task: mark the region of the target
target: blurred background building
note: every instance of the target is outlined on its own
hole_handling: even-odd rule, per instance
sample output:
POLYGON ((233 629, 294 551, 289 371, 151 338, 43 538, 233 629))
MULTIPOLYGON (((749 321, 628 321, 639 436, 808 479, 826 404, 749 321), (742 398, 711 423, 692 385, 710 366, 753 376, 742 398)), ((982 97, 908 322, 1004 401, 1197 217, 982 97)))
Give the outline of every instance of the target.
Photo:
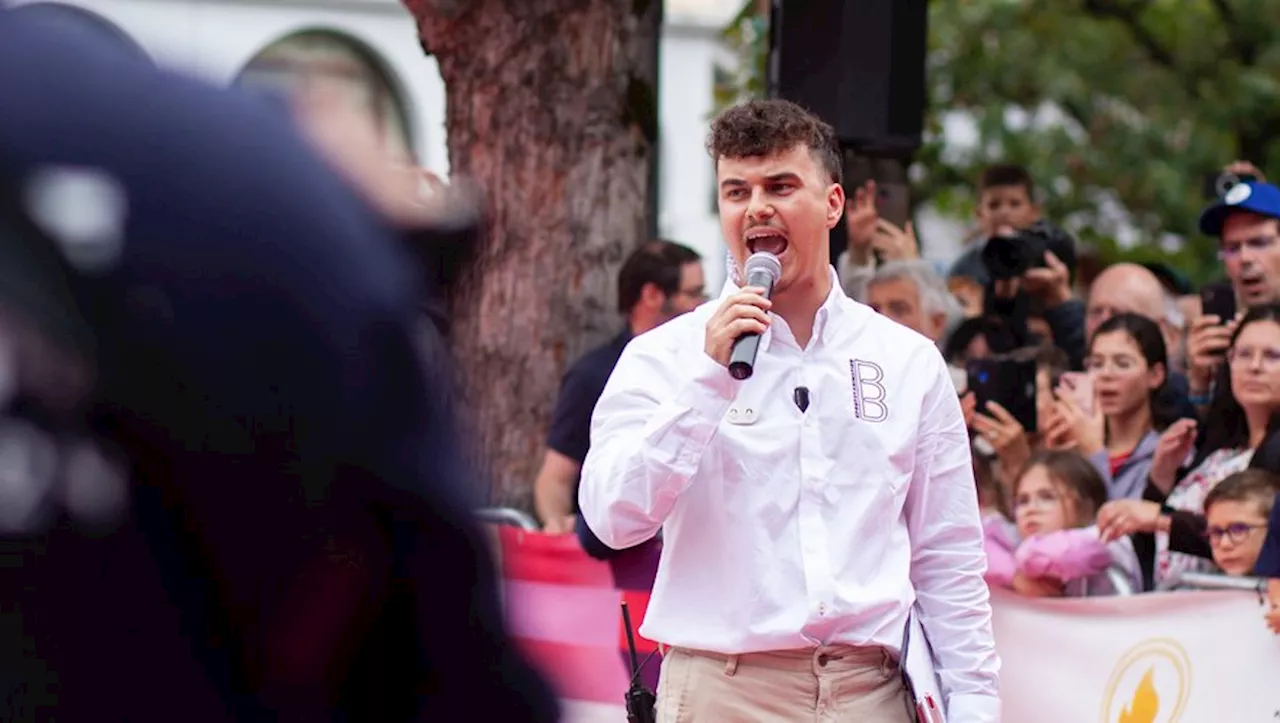
MULTIPOLYGON (((445 89, 434 59, 424 53, 413 20, 398 0, 45 0, 11 0, 12 5, 73 20, 113 37, 155 62, 226 86, 240 81, 258 86, 286 86, 302 83, 331 83, 349 92, 352 103, 366 105, 382 119, 388 143, 401 146, 429 170, 447 176, 449 165, 445 129, 445 89)), ((694 247, 712 261, 724 257, 715 206, 714 167, 704 149, 706 125, 713 108, 713 85, 717 65, 728 63, 719 31, 738 9, 736 0, 668 0, 660 50, 660 171, 659 228, 662 235, 694 247)), ((707 264, 709 289, 723 282, 722 263, 707 264)))

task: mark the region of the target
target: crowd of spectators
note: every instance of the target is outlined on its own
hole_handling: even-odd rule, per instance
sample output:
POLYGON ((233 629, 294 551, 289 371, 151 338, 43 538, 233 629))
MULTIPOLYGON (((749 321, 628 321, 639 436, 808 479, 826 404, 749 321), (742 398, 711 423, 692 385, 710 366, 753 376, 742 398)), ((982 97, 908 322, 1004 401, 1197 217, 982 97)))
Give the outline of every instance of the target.
POLYGON ((945 272, 920 257, 914 234, 877 217, 873 182, 854 191, 847 206, 847 248, 835 263, 847 294, 935 341, 951 368, 971 431, 974 467, 987 538, 989 584, 1033 596, 1112 595, 1187 588, 1190 572, 1269 578, 1269 623, 1280 633, 1280 528, 1275 520, 1280 482, 1280 330, 1280 191, 1249 164, 1236 163, 1229 170, 1242 178, 1204 208, 1199 231, 1217 239, 1223 281, 1195 289, 1184 271, 1161 264, 1114 263, 1090 278, 1082 278, 1077 243, 1065 230, 1042 217, 1035 184, 1025 168, 1009 165, 990 166, 981 177, 972 240, 945 272))

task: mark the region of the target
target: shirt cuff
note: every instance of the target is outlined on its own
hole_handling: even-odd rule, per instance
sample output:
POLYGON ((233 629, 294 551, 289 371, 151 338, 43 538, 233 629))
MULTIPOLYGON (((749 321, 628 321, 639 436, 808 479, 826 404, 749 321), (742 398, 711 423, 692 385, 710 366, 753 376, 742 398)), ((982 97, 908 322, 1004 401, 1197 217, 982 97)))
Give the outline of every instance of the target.
POLYGON ((1001 705, 999 698, 991 696, 974 694, 964 694, 949 696, 946 714, 946 723, 1000 723, 1001 705))

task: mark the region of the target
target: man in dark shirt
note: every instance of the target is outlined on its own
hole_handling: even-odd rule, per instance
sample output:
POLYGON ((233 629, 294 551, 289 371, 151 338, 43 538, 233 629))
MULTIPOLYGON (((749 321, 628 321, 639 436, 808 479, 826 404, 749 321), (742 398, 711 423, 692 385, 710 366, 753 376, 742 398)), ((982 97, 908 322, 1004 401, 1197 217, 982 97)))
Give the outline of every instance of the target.
POLYGON ((618 275, 618 309, 626 315, 627 326, 615 339, 587 353, 572 366, 564 377, 548 434, 546 455, 534 486, 535 509, 547 533, 557 534, 572 532, 575 528, 578 477, 589 447, 592 412, 623 349, 632 337, 643 333, 678 315, 691 310, 706 299, 704 276, 700 256, 690 248, 670 241, 654 240, 643 245, 629 256, 618 275))
MULTIPOLYGON (((25 233, 0 233, 5 269, 56 246, 67 268, 57 279, 8 274, 0 286, 9 305, 42 296, 22 286, 61 289, 59 309, 36 319, 82 317, 95 384, 79 429, 122 455, 128 472, 126 510, 111 527, 85 528, 75 493, 48 494, 49 522, 0 534, 0 651, 0 720, 263 721, 556 720, 556 702, 504 636, 494 565, 472 517, 474 485, 456 452, 455 431, 433 401, 416 344, 419 290, 385 222, 310 150, 279 108, 157 71, 84 32, 39 25, 0 9, 0 197, 9 199, 0 217, 25 233)), ((69 466, 64 483, 73 490, 94 483, 85 470, 69 466)))

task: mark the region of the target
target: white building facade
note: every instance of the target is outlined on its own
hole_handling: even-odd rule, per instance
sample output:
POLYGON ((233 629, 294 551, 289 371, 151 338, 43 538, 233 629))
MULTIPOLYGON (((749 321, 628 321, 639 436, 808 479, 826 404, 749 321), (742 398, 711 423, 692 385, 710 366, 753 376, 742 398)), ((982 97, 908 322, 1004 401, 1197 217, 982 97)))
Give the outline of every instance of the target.
MULTIPOLYGON (((7 0, 27 11, 53 13, 90 24, 133 46, 157 63, 225 86, 243 78, 257 85, 298 81, 298 73, 313 74, 317 82, 346 84, 354 102, 371 104, 384 120, 389 140, 403 144, 425 168, 446 177, 449 169, 445 125, 445 89, 434 59, 424 54, 413 20, 399 0, 7 0)), ((714 204, 714 168, 703 147, 713 105, 714 67, 725 58, 718 34, 729 3, 692 0, 670 0, 660 46, 660 168, 659 233, 696 249, 706 257, 709 288, 716 288, 724 279, 724 250, 714 204)))

